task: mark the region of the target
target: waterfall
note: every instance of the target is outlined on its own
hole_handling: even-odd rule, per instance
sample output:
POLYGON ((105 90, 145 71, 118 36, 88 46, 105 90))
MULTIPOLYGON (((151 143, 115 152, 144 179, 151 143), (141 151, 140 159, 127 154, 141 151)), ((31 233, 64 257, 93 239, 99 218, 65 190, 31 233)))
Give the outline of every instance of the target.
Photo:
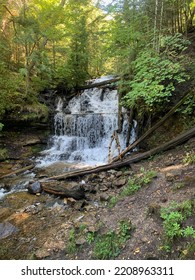
MULTIPOLYGON (((118 127, 118 99, 117 90, 101 89, 95 88, 85 90, 77 96, 71 99, 68 105, 64 109, 64 102, 62 98, 58 97, 56 109, 56 113, 54 117, 54 137, 52 135, 50 148, 42 152, 42 157, 39 164, 41 166, 46 166, 57 161, 64 161, 68 163, 83 163, 91 165, 104 164, 108 162, 108 154, 112 136, 114 131, 116 131, 118 127)), ((121 149, 125 149, 125 143, 128 127, 127 117, 125 112, 123 112, 123 127, 122 132, 118 135, 121 149)), ((117 155, 117 149, 116 144, 113 140, 112 149, 112 156, 117 155)), ((135 140, 135 130, 132 128, 131 137, 131 142, 135 140)))

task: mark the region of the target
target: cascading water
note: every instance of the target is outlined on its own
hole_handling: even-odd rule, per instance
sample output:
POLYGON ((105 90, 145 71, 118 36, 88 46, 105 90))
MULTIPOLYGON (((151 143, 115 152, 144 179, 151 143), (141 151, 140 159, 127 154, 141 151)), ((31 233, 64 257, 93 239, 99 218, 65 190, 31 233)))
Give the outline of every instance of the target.
MULTIPOLYGON (((117 90, 111 90, 107 89, 103 91, 103 89, 95 88, 86 90, 78 96, 72 98, 67 107, 65 109, 62 97, 58 99, 54 121, 55 134, 51 140, 51 147, 47 150, 43 151, 43 156, 38 163, 40 167, 49 165, 57 161, 64 161, 70 163, 82 163, 90 165, 104 164, 108 162, 108 154, 112 136, 114 131, 116 131, 118 127, 118 99, 117 90)), ((118 135, 121 148, 125 148, 125 142, 127 133, 128 125, 126 114, 124 112, 123 115, 124 119, 122 132, 118 135)), ((116 155, 117 150, 113 142, 112 149, 112 156, 116 155)), ((132 128, 131 137, 131 142, 135 140, 135 132, 132 128)))

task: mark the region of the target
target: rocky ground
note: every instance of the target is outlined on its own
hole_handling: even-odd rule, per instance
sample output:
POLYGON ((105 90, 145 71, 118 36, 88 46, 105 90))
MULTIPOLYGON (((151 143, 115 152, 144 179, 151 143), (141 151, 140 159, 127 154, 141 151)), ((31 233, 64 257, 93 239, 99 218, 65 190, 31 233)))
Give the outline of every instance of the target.
MULTIPOLYGON (((0 259, 82 259, 86 260, 103 258, 140 260, 145 259, 195 259, 195 245, 194 236, 175 236, 171 241, 167 239, 163 225, 163 220, 161 216, 162 208, 168 209, 174 200, 179 213, 184 211, 184 202, 191 206, 190 213, 180 224, 181 228, 191 227, 195 228, 195 164, 194 160, 195 148, 195 137, 183 145, 159 155, 119 170, 111 170, 78 178, 72 180, 53 183, 64 187, 75 188, 75 190, 83 190, 84 196, 80 199, 71 194, 69 198, 50 194, 42 190, 33 195, 26 191, 20 191, 7 194, 0 202, 0 259), (133 184, 134 190, 130 191, 133 184), (134 185, 139 185, 138 189, 134 185)), ((36 181, 60 172, 59 166, 54 166, 50 169, 40 170, 35 169, 26 172, 26 177, 33 172, 37 175, 31 179, 36 181)), ((1 176, 21 167, 21 161, 10 161, 0 163, 1 176)), ((19 174, 9 178, 0 180, 0 186, 10 190, 12 185, 24 175, 19 174)), ((28 158, 30 153, 26 152, 28 158)))

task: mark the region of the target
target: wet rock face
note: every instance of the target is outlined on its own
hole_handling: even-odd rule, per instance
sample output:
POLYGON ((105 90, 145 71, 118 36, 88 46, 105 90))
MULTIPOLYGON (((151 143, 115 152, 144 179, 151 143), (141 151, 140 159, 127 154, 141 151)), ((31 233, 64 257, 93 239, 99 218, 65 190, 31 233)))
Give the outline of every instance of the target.
POLYGON ((18 228, 15 227, 15 226, 8 222, 3 222, 5 223, 0 223, 0 240, 5 238, 13 234, 18 232, 18 228))

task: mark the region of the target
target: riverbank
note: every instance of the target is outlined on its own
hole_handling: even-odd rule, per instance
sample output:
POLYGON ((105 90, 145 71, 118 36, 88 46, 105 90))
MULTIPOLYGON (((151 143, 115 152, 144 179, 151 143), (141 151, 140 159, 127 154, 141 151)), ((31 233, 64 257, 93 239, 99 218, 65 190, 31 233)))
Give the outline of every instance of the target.
POLYGON ((195 210, 195 197, 194 186, 195 182, 194 171, 195 137, 186 143, 171 150, 125 168, 80 177, 73 180, 62 181, 61 184, 70 184, 83 187, 86 197, 78 200, 71 197, 61 197, 41 192, 36 195, 32 195, 25 191, 7 195, 0 203, 0 236, 1 240, 0 259, 50 259, 54 260, 61 259, 141 259, 195 259, 194 250, 194 233, 190 232, 190 228, 195 228, 194 220, 195 210), (167 223, 171 213, 179 213, 174 215, 171 224, 167 223), (178 224, 180 228, 171 228, 174 223, 178 224), (177 215, 183 216, 177 221, 177 215))

